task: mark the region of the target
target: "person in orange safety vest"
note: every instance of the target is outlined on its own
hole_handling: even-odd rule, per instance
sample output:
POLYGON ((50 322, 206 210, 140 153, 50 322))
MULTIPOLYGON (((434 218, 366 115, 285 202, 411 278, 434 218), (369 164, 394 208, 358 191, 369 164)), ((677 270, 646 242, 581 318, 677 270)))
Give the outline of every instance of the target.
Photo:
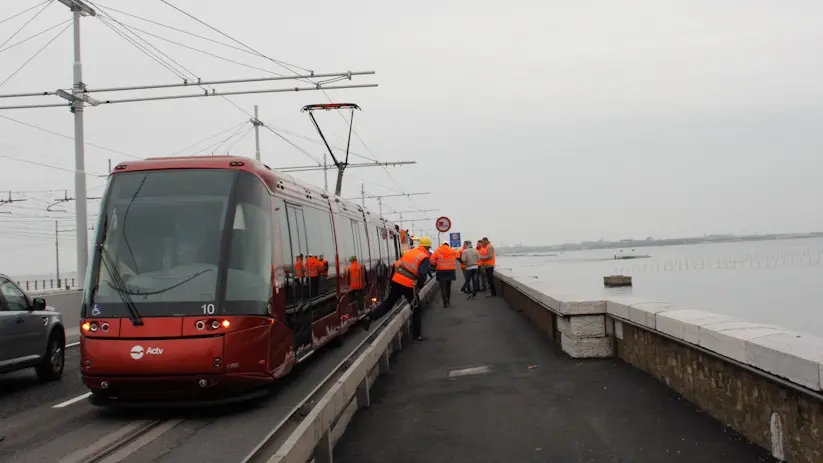
POLYGON ((458 256, 458 252, 451 248, 448 241, 444 241, 441 245, 432 255, 430 260, 436 271, 436 275, 440 288, 444 308, 449 307, 451 292, 451 287, 452 281, 456 280, 456 273, 458 256))
POLYGON ((415 306, 414 302, 417 296, 417 291, 424 286, 428 276, 430 264, 431 248, 432 243, 429 237, 421 237, 418 246, 405 252, 400 259, 395 262, 388 296, 366 317, 364 327, 368 330, 371 322, 380 318, 393 308, 398 300, 403 296, 413 307, 411 318, 413 340, 422 341, 426 340, 422 336, 422 322, 419 304, 415 306))
POLYGON ((367 276, 362 265, 358 261, 356 256, 351 256, 348 274, 348 280, 351 298, 356 302, 357 314, 360 315, 364 312, 365 289, 367 285, 367 276))
POLYGON ((496 263, 496 255, 494 247, 491 243, 488 238, 484 237, 481 241, 483 245, 484 252, 480 255, 480 262, 485 273, 490 295, 486 297, 496 297, 496 291, 494 279, 494 270, 496 263))

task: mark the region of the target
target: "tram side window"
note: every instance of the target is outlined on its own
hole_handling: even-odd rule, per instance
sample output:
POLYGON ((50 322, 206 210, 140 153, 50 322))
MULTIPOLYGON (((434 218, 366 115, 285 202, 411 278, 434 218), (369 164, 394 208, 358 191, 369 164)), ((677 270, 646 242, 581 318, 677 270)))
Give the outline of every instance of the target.
POLYGON ((288 244, 291 250, 291 258, 292 265, 290 278, 292 288, 288 293, 288 305, 296 304, 310 297, 309 288, 308 260, 307 249, 307 242, 305 230, 303 210, 286 203, 286 214, 288 222, 288 235, 284 235, 284 247, 288 244), (289 242, 286 243, 285 236, 289 236, 289 242))
POLYGON ((373 232, 370 238, 370 249, 373 260, 380 262, 384 262, 384 261, 380 247, 381 242, 380 231, 378 227, 372 225, 371 229, 373 232))
POLYGON ((285 275, 284 289, 286 293, 287 305, 293 305, 295 302, 295 284, 297 267, 296 264, 297 255, 293 254, 293 250, 298 248, 296 245, 292 246, 289 223, 288 210, 283 201, 279 199, 275 199, 275 206, 278 210, 279 215, 278 220, 281 231, 283 260, 285 275))
POLYGON ((337 243, 339 247, 338 251, 340 262, 340 269, 344 277, 348 278, 348 269, 350 265, 350 257, 356 255, 356 252, 354 238, 351 227, 348 223, 349 219, 343 216, 337 215, 336 220, 338 227, 336 227, 337 233, 337 243))
POLYGON ((367 223, 358 221, 357 220, 355 228, 359 237, 360 244, 361 248, 362 260, 365 266, 370 269, 373 268, 377 260, 376 256, 373 253, 369 254, 369 243, 366 230, 367 223))
POLYGON ((397 258, 393 258, 393 254, 391 251, 391 242, 389 238, 389 231, 384 227, 380 229, 380 234, 382 246, 382 251, 386 257, 388 265, 392 264, 397 258))
POLYGON ((330 212, 309 207, 305 207, 304 211, 308 241, 308 253, 311 257, 311 264, 318 268, 306 270, 310 277, 317 275, 316 279, 311 279, 311 284, 316 284, 317 288, 311 290, 313 296, 323 295, 336 290, 336 282, 337 272, 334 260, 336 252, 332 229, 330 212))
POLYGON ((355 243, 354 253, 363 266, 368 266, 367 260, 368 256, 364 254, 363 249, 363 243, 361 234, 357 231, 361 228, 363 224, 351 218, 350 222, 351 226, 350 226, 353 237, 354 245, 355 243))
POLYGON ((272 295, 271 274, 271 259, 272 235, 270 214, 271 208, 271 196, 261 182, 254 178, 241 177, 236 186, 236 204, 230 244, 225 299, 235 303, 234 313, 266 314, 267 306, 272 295))

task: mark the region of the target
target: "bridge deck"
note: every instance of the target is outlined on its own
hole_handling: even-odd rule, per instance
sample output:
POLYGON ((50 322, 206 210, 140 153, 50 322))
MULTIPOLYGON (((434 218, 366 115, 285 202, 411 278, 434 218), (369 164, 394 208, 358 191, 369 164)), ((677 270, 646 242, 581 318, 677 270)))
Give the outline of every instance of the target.
POLYGON ((651 377, 617 360, 573 360, 551 344, 527 319, 510 309, 504 300, 478 295, 477 300, 466 300, 455 284, 451 308, 443 309, 437 299, 424 316, 423 332, 430 339, 400 352, 390 374, 380 379, 372 390, 372 406, 356 415, 335 449, 335 461, 348 463, 389 462, 653 462, 729 462, 772 461, 768 454, 708 416, 651 377), (489 372, 452 376, 461 369, 487 366, 489 372))

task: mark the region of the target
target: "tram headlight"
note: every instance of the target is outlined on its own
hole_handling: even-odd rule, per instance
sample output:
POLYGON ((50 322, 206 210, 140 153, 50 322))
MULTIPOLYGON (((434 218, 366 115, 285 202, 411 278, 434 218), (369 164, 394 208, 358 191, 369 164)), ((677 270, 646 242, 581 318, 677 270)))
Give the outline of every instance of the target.
POLYGON ((220 322, 217 320, 213 320, 211 323, 211 329, 215 330, 220 328, 220 322))
POLYGON ((88 322, 84 322, 82 325, 83 332, 84 331, 90 331, 91 327, 91 324, 88 322))
POLYGON ((93 332, 97 332, 99 328, 99 324, 96 322, 91 322, 89 328, 90 331, 93 332))
POLYGON ((201 330, 205 329, 206 325, 206 323, 202 320, 198 320, 195 324, 195 326, 197 330, 201 330))
POLYGON ((222 327, 225 328, 229 328, 231 324, 229 320, 223 320, 221 323, 222 327))

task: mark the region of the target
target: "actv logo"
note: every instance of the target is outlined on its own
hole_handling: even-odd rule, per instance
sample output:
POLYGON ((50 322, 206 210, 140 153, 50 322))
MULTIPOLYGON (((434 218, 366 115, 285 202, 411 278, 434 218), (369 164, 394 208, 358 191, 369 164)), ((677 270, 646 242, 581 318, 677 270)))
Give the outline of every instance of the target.
POLYGON ((137 345, 132 347, 130 354, 133 359, 137 360, 141 359, 145 355, 162 355, 164 351, 162 348, 149 346, 145 350, 141 345, 137 345))

